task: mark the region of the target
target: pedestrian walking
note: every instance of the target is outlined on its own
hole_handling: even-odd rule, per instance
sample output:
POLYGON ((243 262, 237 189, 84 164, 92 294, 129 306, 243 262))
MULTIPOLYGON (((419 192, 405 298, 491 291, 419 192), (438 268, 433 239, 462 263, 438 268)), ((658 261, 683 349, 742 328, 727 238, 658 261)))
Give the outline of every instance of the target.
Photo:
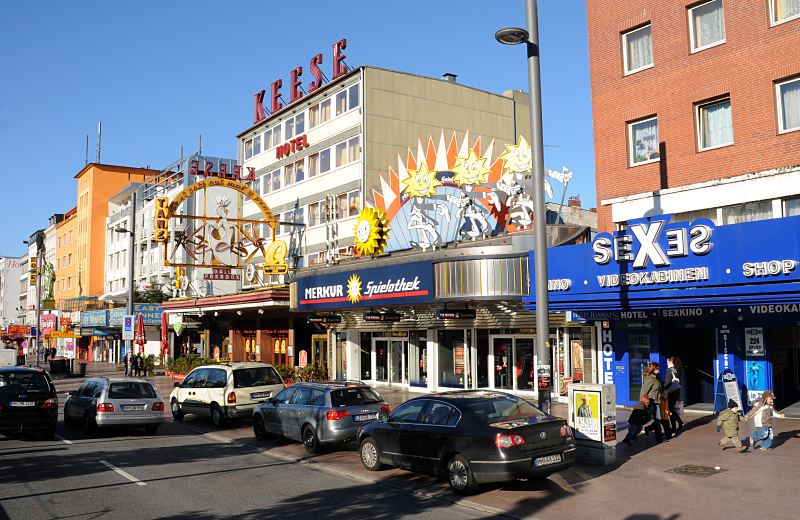
POLYGON ((122 360, 124 367, 124 374, 126 377, 129 376, 129 358, 126 350, 122 360))
POLYGON ((753 450, 758 449, 761 451, 766 451, 771 449, 774 440, 773 417, 784 418, 785 416, 774 409, 775 394, 768 390, 763 392, 761 396, 754 406, 745 417, 745 420, 753 419, 754 423, 754 429, 750 438, 750 445, 753 450))
POLYGON ((682 368, 682 362, 677 356, 673 356, 667 359, 668 369, 665 382, 668 398, 668 407, 670 414, 670 422, 672 437, 677 436, 683 427, 683 421, 680 415, 682 411, 682 402, 680 398, 681 383, 680 376, 682 368))
POLYGON ((663 442, 664 438, 661 426, 659 407, 659 399, 664 387, 662 381, 659 376, 659 363, 649 362, 644 371, 643 381, 640 393, 640 399, 646 396, 649 398, 648 411, 653 420, 652 423, 645 428, 645 433, 654 432, 657 444, 663 442))
POLYGON ((661 422, 661 426, 664 432, 664 438, 669 440, 672 436, 672 431, 670 419, 671 415, 668 402, 668 395, 666 391, 662 391, 659 395, 659 419, 661 422))
POLYGON ((144 359, 142 356, 141 352, 136 353, 136 375, 137 377, 141 377, 144 369, 144 359))
POLYGON ((645 424, 652 419, 648 410, 649 397, 645 396, 633 406, 631 413, 628 419, 628 431, 623 441, 624 444, 631 446, 631 441, 638 441, 637 437, 645 424))
POLYGON ((728 402, 728 406, 725 410, 721 411, 716 422, 718 431, 722 429, 724 436, 719 440, 720 449, 724 450, 729 441, 740 453, 746 450, 739 438, 739 422, 744 421, 743 417, 739 413, 739 404, 731 398, 728 402))

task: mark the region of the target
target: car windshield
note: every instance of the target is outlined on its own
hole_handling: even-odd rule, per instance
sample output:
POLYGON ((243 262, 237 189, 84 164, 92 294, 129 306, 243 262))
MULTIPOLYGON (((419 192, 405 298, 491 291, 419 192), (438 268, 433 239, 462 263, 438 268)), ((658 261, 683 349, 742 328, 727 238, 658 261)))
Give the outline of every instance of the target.
POLYGON ((233 370, 234 388, 244 388, 282 384, 280 377, 274 368, 270 367, 261 367, 233 370))
POLYGON ((46 392, 50 390, 49 385, 46 378, 43 374, 34 372, 5 372, 0 374, 0 392, 46 392))
POLYGON ((129 399, 156 398, 157 395, 152 385, 148 383, 138 382, 122 382, 118 383, 111 383, 108 393, 108 399, 129 399))
POLYGON ((330 394, 331 398, 331 405, 334 407, 376 403, 381 402, 381 397, 368 387, 357 387, 355 388, 347 388, 332 390, 330 394))
POLYGON ((493 396, 489 398, 477 400, 466 405, 467 410, 488 424, 530 417, 542 417, 544 413, 526 400, 510 396, 493 396))

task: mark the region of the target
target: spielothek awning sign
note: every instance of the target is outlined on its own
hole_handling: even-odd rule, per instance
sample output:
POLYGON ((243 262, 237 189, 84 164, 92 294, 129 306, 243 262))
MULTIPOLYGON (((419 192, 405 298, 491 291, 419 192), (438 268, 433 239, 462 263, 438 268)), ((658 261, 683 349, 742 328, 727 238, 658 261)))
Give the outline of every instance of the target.
POLYGON ((334 309, 344 309, 356 307, 369 307, 377 305, 427 303, 433 301, 433 268, 431 262, 416 262, 399 265, 356 270, 349 270, 336 273, 302 278, 298 279, 295 286, 297 306, 297 310, 334 309))

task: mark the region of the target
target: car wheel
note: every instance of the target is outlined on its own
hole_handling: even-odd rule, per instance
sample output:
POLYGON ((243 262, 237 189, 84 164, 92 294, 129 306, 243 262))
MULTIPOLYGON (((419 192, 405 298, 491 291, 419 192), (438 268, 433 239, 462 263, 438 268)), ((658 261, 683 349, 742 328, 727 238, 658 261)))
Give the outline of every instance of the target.
POLYGON ((156 434, 158 430, 160 425, 154 424, 152 425, 146 425, 144 428, 145 433, 148 435, 154 435, 156 434))
POLYGON ((368 437, 362 441, 359 450, 360 457, 363 467, 370 471, 379 471, 384 467, 380 460, 380 454, 377 446, 374 440, 368 437))
POLYGON ((311 454, 319 454, 321 450, 320 444, 316 432, 311 426, 307 426, 303 431, 303 435, 302 437, 304 446, 307 452, 311 454))
POLYGON ((63 421, 66 426, 70 426, 73 424, 73 420, 71 416, 69 415, 69 411, 67 407, 65 406, 63 414, 63 421))
POLYGON ((178 421, 182 421, 185 415, 181 410, 179 405, 176 399, 171 400, 171 410, 174 420, 178 421))
POLYGON ((253 429, 255 438, 259 440, 267 440, 268 436, 263 419, 260 415, 256 415, 253 420, 253 429))
POLYGON ((470 494, 476 489, 477 485, 469 463, 462 455, 456 455, 447 463, 447 473, 449 484, 452 490, 459 494, 470 494))
POLYGON ((217 428, 221 428, 224 424, 225 420, 223 413, 220 407, 216 404, 212 404, 210 409, 211 419, 213 426, 217 428))

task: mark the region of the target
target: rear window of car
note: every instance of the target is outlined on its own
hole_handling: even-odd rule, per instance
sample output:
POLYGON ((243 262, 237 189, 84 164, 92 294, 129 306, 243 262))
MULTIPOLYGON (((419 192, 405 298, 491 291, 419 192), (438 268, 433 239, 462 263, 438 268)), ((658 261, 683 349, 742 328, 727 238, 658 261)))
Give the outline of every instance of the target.
POLYGON ((0 374, 0 392, 45 392, 50 391, 50 387, 46 377, 43 374, 34 372, 4 372, 0 374))
POLYGON ((331 405, 334 407, 376 403, 381 402, 381 397, 369 388, 364 387, 347 388, 332 390, 330 394, 331 400, 331 405))
POLYGON ((258 367, 254 368, 238 369, 233 371, 234 388, 247 388, 251 387, 275 385, 282 384, 282 381, 276 370, 272 367, 258 367))
POLYGON ((510 396, 498 396, 469 403, 465 406, 471 413, 478 417, 487 424, 529 417, 542 417, 544 413, 526 400, 510 396))
POLYGON ((108 399, 133 399, 156 398, 157 396, 156 392, 151 384, 140 382, 124 382, 120 383, 111 383, 108 393, 108 399))

